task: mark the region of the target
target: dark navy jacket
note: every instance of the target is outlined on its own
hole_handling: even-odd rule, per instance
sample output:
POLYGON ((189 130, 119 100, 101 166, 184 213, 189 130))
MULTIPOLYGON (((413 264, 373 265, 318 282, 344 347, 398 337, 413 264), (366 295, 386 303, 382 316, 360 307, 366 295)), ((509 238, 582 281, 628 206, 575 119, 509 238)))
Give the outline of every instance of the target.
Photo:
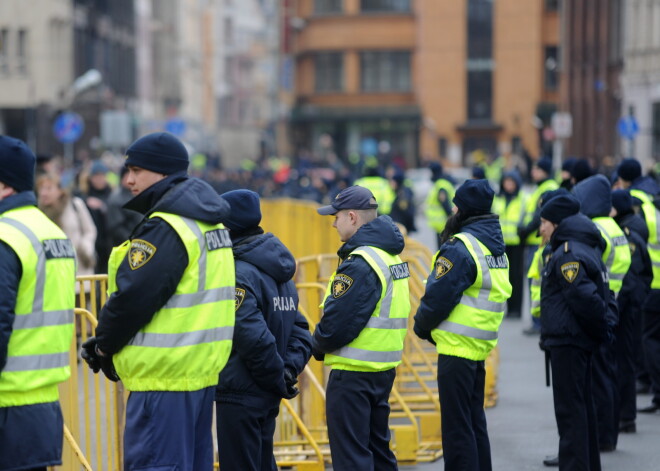
POLYGON ((146 219, 154 212, 159 211, 171 213, 212 224, 220 223, 229 213, 229 204, 216 193, 210 185, 196 178, 191 178, 183 172, 171 175, 150 187, 129 201, 124 207, 139 212, 145 216, 141 223, 133 230, 130 239, 142 239, 156 247, 156 251, 148 262, 135 270, 131 269, 125 259, 121 264, 116 277, 118 291, 112 294, 99 314, 99 323, 96 333, 99 348, 105 353, 113 354, 121 350, 140 329, 150 322, 154 315, 173 295, 188 263, 188 257, 184 244, 173 228, 161 218, 146 219))
POLYGON ((381 216, 364 225, 346 242, 342 245, 338 252, 340 263, 336 274, 345 274, 355 282, 339 297, 328 296, 325 301, 322 320, 317 324, 313 337, 313 349, 315 357, 320 360, 324 354, 332 352, 346 345, 355 339, 366 325, 380 298, 382 288, 378 276, 367 262, 361 256, 349 256, 350 252, 361 246, 373 246, 394 255, 400 254, 404 248, 404 237, 389 216, 381 216))
POLYGON ((606 268, 601 259, 605 244, 598 229, 592 221, 583 214, 577 214, 566 218, 558 225, 550 240, 552 253, 545 265, 542 278, 541 297, 541 340, 544 347, 571 345, 593 351, 602 341, 609 339, 611 326, 608 320, 611 295, 609 288, 606 268))
POLYGON ((278 238, 271 233, 232 238, 236 270, 236 318, 231 356, 219 376, 219 383, 216 390, 216 400, 222 402, 251 405, 255 407, 268 407, 277 406, 286 393, 283 369, 290 368, 296 377, 302 372, 311 355, 311 336, 307 322, 298 309, 298 295, 292 279, 296 269, 294 257, 278 238))
POLYGON ((637 310, 641 309, 650 289, 650 285, 652 278, 652 267, 647 248, 647 243, 649 234, 648 229, 643 219, 638 215, 632 213, 614 218, 618 224, 625 232, 629 242, 631 250, 631 265, 629 270, 623 280, 622 288, 617 298, 620 313, 623 315, 631 310, 637 310))
MULTIPOLYGON (((475 261, 462 241, 456 238, 452 238, 441 246, 437 257, 445 257, 453 266, 441 277, 436 279, 434 269, 427 280, 425 293, 415 316, 414 332, 422 339, 431 339, 430 331, 438 326, 442 321, 446 320, 453 309, 459 303, 464 291, 474 284, 477 276, 477 267, 475 261)), ((498 257, 506 252, 498 216, 494 214, 483 215, 471 217, 465 220, 460 231, 470 233, 486 246, 493 256, 498 257)))

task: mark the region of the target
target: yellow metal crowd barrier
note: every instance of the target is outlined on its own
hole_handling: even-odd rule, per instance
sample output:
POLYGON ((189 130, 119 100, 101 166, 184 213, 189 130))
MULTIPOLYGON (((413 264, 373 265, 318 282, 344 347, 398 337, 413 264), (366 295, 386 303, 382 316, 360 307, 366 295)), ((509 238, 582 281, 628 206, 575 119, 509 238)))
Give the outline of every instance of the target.
MULTIPOLYGON (((79 278, 78 305, 75 311, 77 336, 72 343, 70 354, 72 377, 59 388, 65 425, 64 470, 121 470, 123 458, 122 441, 126 395, 121 383, 109 382, 102 374, 94 375, 79 358, 80 345, 94 334, 99 309, 106 301, 107 278, 104 274, 79 278)), ((412 331, 412 318, 424 293, 425 283, 431 267, 432 253, 422 244, 407 237, 402 259, 410 266, 411 317, 403 357, 390 398, 391 412, 392 447, 399 462, 412 464, 421 461, 433 461, 442 456, 441 419, 436 379, 437 369, 437 354, 431 344, 417 338, 412 331)), ((263 226, 266 231, 275 233, 297 257, 296 284, 300 300, 299 310, 307 319, 312 331, 321 318, 320 304, 323 299, 327 283, 339 262, 336 252, 341 243, 332 225, 332 218, 320 216, 316 213, 317 204, 287 199, 262 201, 263 226)), ((283 400, 276 428, 274 450, 278 466, 303 471, 322 471, 330 458, 325 411, 325 391, 329 370, 321 363, 312 358, 299 379, 300 395, 292 400, 283 400)), ((498 356, 496 349, 486 362, 486 406, 493 406, 497 399, 496 389, 498 356)))

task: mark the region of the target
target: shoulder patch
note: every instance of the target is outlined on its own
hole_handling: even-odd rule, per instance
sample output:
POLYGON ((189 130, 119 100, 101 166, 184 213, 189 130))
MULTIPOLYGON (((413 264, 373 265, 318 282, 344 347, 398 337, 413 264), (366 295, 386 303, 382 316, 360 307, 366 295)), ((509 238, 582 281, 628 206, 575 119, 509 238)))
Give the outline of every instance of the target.
POLYGON ((354 282, 352 278, 344 274, 339 274, 334 277, 332 288, 332 295, 334 298, 338 298, 345 294, 350 288, 354 282))
POLYGON ((560 267, 563 277, 571 284, 576 278, 578 274, 580 266, 579 262, 575 261, 573 262, 569 262, 564 264, 560 267))
POLYGON ((157 249, 155 246, 148 242, 140 239, 133 239, 131 243, 128 256, 129 265, 132 270, 135 270, 145 265, 154 255, 157 249))
POLYGON ((435 269, 435 279, 438 279, 447 274, 453 267, 453 263, 444 257, 440 257, 436 260, 435 269))
POLYGON ((245 296, 245 290, 241 288, 235 288, 235 311, 237 311, 241 305, 244 300, 245 296))

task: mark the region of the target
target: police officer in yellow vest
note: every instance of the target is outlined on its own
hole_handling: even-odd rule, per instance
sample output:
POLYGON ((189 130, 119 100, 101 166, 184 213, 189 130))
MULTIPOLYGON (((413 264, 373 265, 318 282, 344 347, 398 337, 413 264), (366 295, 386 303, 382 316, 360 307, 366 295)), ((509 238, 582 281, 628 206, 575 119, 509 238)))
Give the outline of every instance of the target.
POLYGON ((341 191, 330 205, 318 208, 319 215, 335 215, 334 225, 343 243, 339 250, 340 264, 330 280, 323 305, 323 316, 314 333, 312 347, 315 358, 332 367, 327 387, 326 413, 333 468, 337 470, 397 470, 397 462, 389 447, 390 435, 388 423, 390 409, 388 400, 395 376, 395 368, 401 361, 410 307, 408 279, 410 275, 407 263, 402 262, 399 256, 404 247, 404 238, 389 216, 376 217, 378 204, 369 190, 359 186, 351 186, 341 191))
POLYGON ((629 189, 638 213, 644 218, 649 234, 647 247, 652 266, 652 274, 651 289, 643 304, 643 346, 648 372, 648 379, 651 384, 652 403, 637 410, 643 413, 657 413, 660 409, 660 198, 660 189, 655 181, 649 176, 643 176, 640 163, 633 158, 623 159, 617 170, 620 186, 624 189, 629 189))
POLYGON ((445 470, 488 470, 492 469, 490 447, 484 410, 485 360, 497 343, 499 327, 503 318, 506 304, 512 290, 509 280, 509 264, 497 215, 490 213, 494 193, 486 180, 467 180, 457 191, 453 201, 458 211, 448 220, 443 236, 443 243, 434 259, 433 270, 428 278, 425 293, 415 316, 414 332, 420 337, 435 343, 438 354, 438 387, 442 418, 442 430, 445 470))
POLYGON ((121 380, 130 393, 126 409, 126 426, 124 434, 124 469, 178 469, 182 471, 213 469, 212 425, 214 392, 219 373, 227 362, 231 350, 234 320, 234 267, 230 236, 220 221, 228 214, 229 206, 206 182, 187 176, 188 154, 182 143, 170 133, 153 133, 139 139, 127 149, 128 184, 134 196, 124 207, 144 214, 144 219, 133 231, 129 240, 113 250, 109 262, 109 299, 100 312, 96 336, 83 345, 83 357, 96 372, 100 367, 110 379, 121 380))
POLYGON ((30 149, 20 140, 0 135, 0 470, 42 470, 62 463, 63 421, 59 403, 58 384, 70 377, 69 352, 73 334, 73 312, 75 301, 75 254, 73 246, 62 231, 39 210, 33 189, 36 158, 30 149))
MULTIPOLYGON (((617 296, 622 286, 623 280, 631 264, 631 252, 626 235, 610 215, 612 207, 612 200, 610 182, 605 176, 598 174, 583 180, 574 187, 573 192, 580 202, 582 212, 594 222, 606 243, 606 248, 602 254, 602 259, 607 268, 610 289, 617 296)), ((594 400, 598 422, 599 444, 601 451, 612 451, 616 449, 618 438, 619 419, 618 404, 618 390, 616 372, 616 353, 613 343, 604 342, 594 354, 593 363, 594 400)), ((614 315, 618 324, 618 310, 614 304, 614 315)))
POLYGON ((452 215, 452 206, 451 202, 455 194, 454 183, 449 176, 444 174, 442 166, 439 162, 433 162, 428 165, 431 171, 431 178, 433 185, 427 196, 426 201, 425 214, 429 225, 436 233, 437 247, 440 248, 440 239, 447 220, 452 215))

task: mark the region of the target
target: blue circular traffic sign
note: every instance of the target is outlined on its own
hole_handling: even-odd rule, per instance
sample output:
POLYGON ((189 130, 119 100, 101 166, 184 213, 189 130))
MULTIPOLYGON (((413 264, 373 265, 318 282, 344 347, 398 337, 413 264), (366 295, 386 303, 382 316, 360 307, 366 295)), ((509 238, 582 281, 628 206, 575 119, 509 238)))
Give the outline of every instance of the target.
POLYGON ((53 125, 53 132, 56 138, 61 142, 66 144, 75 142, 80 138, 84 131, 84 122, 82 118, 79 114, 72 112, 64 112, 58 116, 53 125))
POLYGON ((617 125, 617 130, 622 138, 632 140, 639 132, 639 125, 637 121, 634 116, 624 116, 619 119, 617 125))

